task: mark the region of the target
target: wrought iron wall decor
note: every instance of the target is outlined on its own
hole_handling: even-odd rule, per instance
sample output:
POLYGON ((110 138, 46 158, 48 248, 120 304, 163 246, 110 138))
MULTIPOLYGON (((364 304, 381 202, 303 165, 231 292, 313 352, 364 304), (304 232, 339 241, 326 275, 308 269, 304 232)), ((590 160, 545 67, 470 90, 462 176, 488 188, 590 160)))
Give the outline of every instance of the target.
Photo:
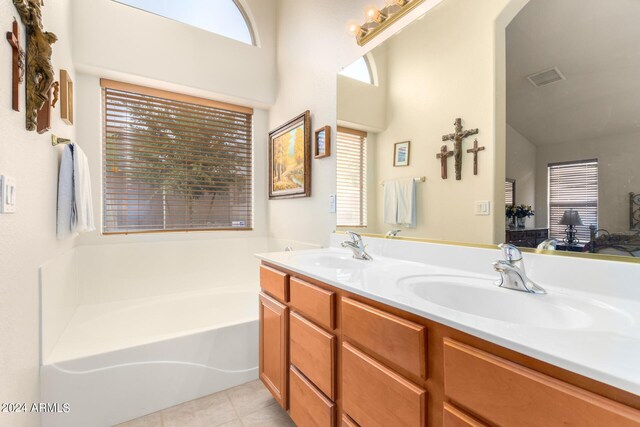
POLYGON ((640 194, 636 194, 631 191, 630 195, 630 230, 640 230, 640 194))
POLYGON ((38 130, 38 113, 46 103, 50 105, 50 91, 54 81, 54 70, 51 62, 52 50, 52 44, 57 41, 57 36, 53 33, 45 31, 42 22, 42 8, 44 4, 42 0, 12 0, 26 29, 27 43, 26 78, 26 128, 30 131, 38 130))

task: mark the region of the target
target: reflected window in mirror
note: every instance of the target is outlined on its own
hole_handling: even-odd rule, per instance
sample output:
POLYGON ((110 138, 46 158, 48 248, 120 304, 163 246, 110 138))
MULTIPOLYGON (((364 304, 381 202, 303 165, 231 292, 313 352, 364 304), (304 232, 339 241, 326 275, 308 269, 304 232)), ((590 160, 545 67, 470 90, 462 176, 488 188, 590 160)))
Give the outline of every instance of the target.
POLYGON ((589 226, 593 225, 597 227, 598 219, 598 160, 583 160, 579 161, 548 164, 549 224, 551 238, 561 240, 565 238, 567 226, 560 223, 566 211, 577 211, 582 221, 583 225, 576 226, 577 233, 576 238, 583 244, 589 242, 590 238, 589 226))
POLYGON ((366 55, 365 55, 343 69, 339 74, 343 76, 351 78, 362 82, 367 84, 374 85, 376 84, 374 77, 374 73, 372 68, 371 59, 366 55))
POLYGON ((515 204, 516 196, 516 180, 514 179, 507 178, 505 181, 505 203, 507 206, 515 204))
POLYGON ((337 134, 336 154, 337 168, 337 227, 367 227, 367 221, 367 133, 360 131, 343 127, 338 127, 337 134))

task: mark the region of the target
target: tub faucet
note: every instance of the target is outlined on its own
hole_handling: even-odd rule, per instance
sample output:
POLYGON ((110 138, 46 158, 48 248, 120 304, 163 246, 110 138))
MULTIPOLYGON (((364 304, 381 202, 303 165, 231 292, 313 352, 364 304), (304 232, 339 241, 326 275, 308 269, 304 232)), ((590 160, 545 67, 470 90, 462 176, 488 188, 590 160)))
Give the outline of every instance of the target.
POLYGON ((497 286, 509 289, 538 294, 543 294, 547 293, 544 289, 536 284, 527 277, 521 251, 515 245, 503 243, 498 245, 504 255, 504 260, 495 261, 493 264, 494 270, 500 273, 501 279, 495 282, 497 286))
POLYGON ((389 231, 388 231, 385 236, 386 237, 388 238, 395 237, 403 230, 400 229, 393 229, 389 231))
POLYGON ((351 240, 349 240, 342 242, 341 246, 346 248, 347 247, 351 249, 353 253, 353 258, 360 260, 372 260, 372 257, 366 252, 364 242, 363 244, 362 238, 359 234, 351 231, 345 232, 350 236, 351 240))

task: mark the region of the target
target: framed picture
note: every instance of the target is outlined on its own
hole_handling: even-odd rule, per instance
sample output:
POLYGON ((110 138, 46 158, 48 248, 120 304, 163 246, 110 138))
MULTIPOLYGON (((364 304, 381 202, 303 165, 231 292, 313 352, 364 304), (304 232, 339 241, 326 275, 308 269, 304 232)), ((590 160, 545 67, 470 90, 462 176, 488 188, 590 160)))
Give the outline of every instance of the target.
POLYGON ((320 158, 329 157, 330 155, 331 130, 330 126, 325 126, 321 128, 316 130, 314 134, 314 156, 316 159, 320 158))
POLYGON ((395 167, 408 166, 410 157, 410 141, 406 141, 404 142, 394 143, 394 161, 393 166, 395 167))
POLYGON ((310 112, 306 111, 269 133, 269 199, 301 197, 309 197, 311 193, 311 149, 310 112))
POLYGON ((61 94, 60 99, 60 114, 63 122, 69 125, 73 125, 74 119, 73 92, 73 83, 67 71, 61 68, 60 73, 60 90, 61 94))

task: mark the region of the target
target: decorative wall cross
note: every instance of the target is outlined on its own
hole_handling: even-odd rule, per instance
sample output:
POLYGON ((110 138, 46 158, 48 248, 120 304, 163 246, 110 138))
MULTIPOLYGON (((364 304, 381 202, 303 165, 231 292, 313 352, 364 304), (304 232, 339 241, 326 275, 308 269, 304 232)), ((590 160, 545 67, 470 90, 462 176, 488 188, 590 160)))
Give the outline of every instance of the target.
POLYGON ((478 134, 478 129, 471 129, 464 131, 462 129, 461 118, 457 118, 454 123, 455 129, 455 133, 442 136, 442 141, 454 141, 455 170, 456 174, 456 180, 461 180, 462 158, 462 143, 464 139, 472 135, 478 134))
POLYGON ((11 33, 7 31, 6 36, 8 41, 12 48, 12 109, 15 111, 19 111, 19 85, 23 82, 25 69, 25 53, 20 44, 19 31, 19 27, 18 22, 14 19, 11 33))
POLYGON ((478 147, 478 141, 479 140, 475 139, 473 148, 467 150, 467 153, 473 153, 474 157, 474 175, 478 175, 478 152, 485 150, 485 147, 478 147))
POLYGON ((442 144, 440 153, 436 154, 436 158, 441 160, 441 175, 442 179, 447 179, 447 161, 448 157, 450 157, 455 154, 454 153, 453 151, 448 151, 447 145, 443 145, 442 144))
POLYGON ((44 30, 42 19, 42 0, 12 0, 26 29, 27 43, 26 70, 26 129, 32 131, 38 129, 38 113, 46 102, 50 102, 50 90, 54 81, 54 71, 51 63, 52 49, 52 44, 57 41, 56 35, 44 30))

